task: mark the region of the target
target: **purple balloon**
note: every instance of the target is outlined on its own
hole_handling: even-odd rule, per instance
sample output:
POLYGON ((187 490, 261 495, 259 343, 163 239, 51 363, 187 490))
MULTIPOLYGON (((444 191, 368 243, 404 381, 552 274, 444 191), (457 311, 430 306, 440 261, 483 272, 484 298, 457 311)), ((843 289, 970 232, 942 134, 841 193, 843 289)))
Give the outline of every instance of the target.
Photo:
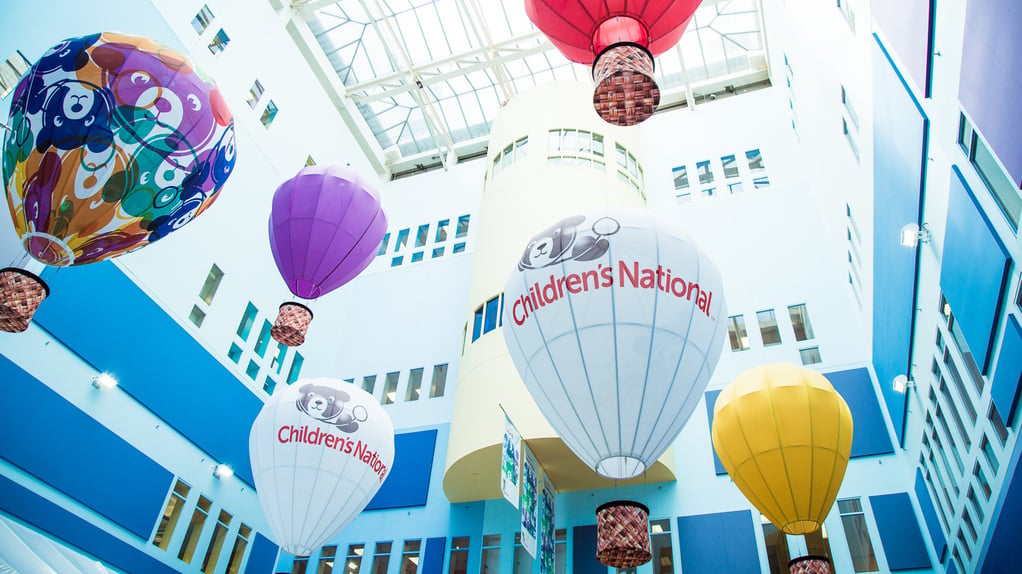
POLYGON ((375 257, 387 227, 387 219, 382 209, 377 191, 369 186, 352 170, 335 166, 312 166, 304 168, 294 177, 281 184, 274 194, 269 222, 269 235, 271 250, 276 264, 290 291, 299 298, 314 299, 347 283, 367 267, 375 257))

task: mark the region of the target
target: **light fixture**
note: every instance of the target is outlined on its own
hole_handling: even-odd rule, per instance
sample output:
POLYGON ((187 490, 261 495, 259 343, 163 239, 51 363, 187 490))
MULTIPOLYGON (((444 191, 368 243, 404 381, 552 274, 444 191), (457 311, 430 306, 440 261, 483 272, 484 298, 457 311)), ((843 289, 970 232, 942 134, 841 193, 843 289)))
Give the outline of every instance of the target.
POLYGON ((903 375, 897 375, 893 380, 893 390, 899 394, 904 394, 910 388, 915 388, 915 381, 909 380, 907 376, 902 374, 903 375))
POLYGON ((233 469, 228 465, 220 463, 213 466, 213 474, 216 478, 221 479, 226 479, 232 477, 234 473, 233 469))
POLYGON ((104 372, 91 377, 91 383, 93 387, 99 390, 107 390, 116 387, 118 384, 118 380, 109 373, 104 372))
POLYGON ((915 248, 919 242, 925 243, 929 242, 931 238, 931 233, 925 223, 921 227, 915 223, 909 223, 902 227, 900 235, 900 242, 902 246, 910 248, 915 248))

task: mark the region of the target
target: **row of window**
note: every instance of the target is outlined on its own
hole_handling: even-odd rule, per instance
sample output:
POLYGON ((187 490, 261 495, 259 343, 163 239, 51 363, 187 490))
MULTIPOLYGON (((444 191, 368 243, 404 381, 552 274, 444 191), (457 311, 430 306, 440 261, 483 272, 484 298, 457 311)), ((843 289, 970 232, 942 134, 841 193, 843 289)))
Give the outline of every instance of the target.
POLYGON ((863 281, 862 276, 862 244, 861 233, 852 213, 850 205, 846 203, 848 254, 849 269, 848 273, 849 283, 853 294, 861 311, 862 305, 861 293, 863 281))
MULTIPOLYGON (((283 367, 288 357, 290 347, 277 341, 275 350, 271 354, 269 365, 264 365, 272 337, 271 333, 272 323, 265 318, 251 349, 255 356, 250 358, 245 369, 246 374, 253 382, 258 382, 260 373, 265 366, 263 389, 268 395, 272 395, 282 372, 283 367)), ((240 365, 245 352, 242 346, 248 341, 258 315, 258 309, 249 301, 243 314, 236 332, 237 339, 231 343, 227 357, 233 362, 240 365)), ((299 352, 295 351, 288 371, 284 380, 289 386, 298 379, 305 359, 299 352)))
MULTIPOLYGON (((587 130, 575 129, 551 129, 548 133, 547 165, 579 166, 605 171, 606 165, 604 135, 587 130)), ((618 179, 626 184, 645 201, 646 198, 643 167, 634 154, 619 143, 615 143, 615 158, 618 179)))
POLYGON ((789 107, 791 115, 791 124, 796 137, 800 139, 798 126, 799 122, 796 110, 794 82, 794 76, 792 66, 786 52, 783 56, 784 60, 787 90, 789 101, 789 107))
POLYGON ((961 112, 959 122, 958 144, 966 155, 970 164, 976 171, 987 188, 990 192, 1013 231, 1017 232, 1022 214, 1022 194, 1016 184, 1001 165, 992 151, 979 135, 963 112, 961 112))
POLYGON ((842 114, 842 125, 843 133, 850 146, 857 163, 860 159, 860 155, 859 146, 857 142, 859 138, 859 122, 857 114, 851 102, 848 97, 845 87, 841 84, 840 91, 840 96, 843 107, 842 114))
MULTIPOLYGON (((710 159, 700 161, 695 164, 699 186, 697 192, 700 197, 707 198, 724 194, 735 194, 743 192, 747 183, 756 190, 770 185, 760 149, 745 151, 746 162, 749 172, 749 177, 743 178, 735 154, 721 156, 718 169, 715 161, 711 163, 710 159), (719 179, 720 185, 715 184, 719 179)), ((693 195, 687 165, 672 167, 672 175, 677 203, 683 203, 690 201, 693 195)))
MULTIPOLYGON (((477 307, 473 313, 471 342, 478 340, 481 336, 494 330, 502 325, 504 293, 501 293, 490 298, 484 303, 477 307)), ((467 340, 467 324, 464 335, 467 340)))
MULTIPOLYGON (((386 373, 379 398, 381 405, 388 405, 397 402, 401 371, 386 373)), ((419 367, 409 371, 403 394, 405 402, 417 401, 421 397, 424 368, 419 367)), ((429 398, 439 397, 444 395, 448 370, 448 363, 434 365, 430 383, 429 398)), ((377 374, 363 376, 361 385, 363 390, 375 396, 377 374)), ((355 384, 355 378, 346 378, 346 382, 355 384)))
MULTIPOLYGON (((437 258, 443 256, 447 249, 446 243, 449 236, 450 219, 443 219, 436 223, 432 244, 429 241, 432 224, 428 223, 418 226, 409 260, 410 263, 422 261, 426 252, 430 250, 431 258, 437 258), (431 249, 427 249, 427 245, 432 245, 431 249)), ((455 241, 451 247, 450 253, 455 254, 464 252, 466 247, 464 239, 468 236, 470 220, 470 215, 466 214, 458 217, 454 237, 455 241)), ((410 235, 410 228, 406 228, 399 231, 395 237, 392 253, 396 254, 400 253, 407 248, 410 235)), ((384 236, 377 253, 378 257, 386 254, 390 246, 391 233, 387 232, 384 236)), ((390 266, 395 267, 404 264, 405 254, 392 256, 390 266)))
POLYGON ((215 264, 213 264, 204 281, 198 296, 199 301, 193 306, 189 315, 189 319, 197 328, 201 328, 203 323, 224 275, 222 270, 215 264))
MULTIPOLYGON (((799 342, 809 341, 815 338, 805 303, 788 306, 788 314, 795 340, 799 342)), ((767 347, 781 344, 782 342, 780 330, 774 308, 755 312, 763 346, 767 347)), ((728 316, 728 330, 730 346, 732 351, 742 351, 750 348, 744 314, 728 316)))
POLYGON ((527 156, 528 144, 528 137, 524 136, 507 145, 507 146, 495 155, 492 164, 491 177, 496 177, 501 171, 506 169, 514 162, 523 159, 527 156))
MULTIPOLYGON (((233 516, 224 509, 219 509, 213 530, 202 556, 200 571, 205 574, 210 574, 215 571, 235 574, 239 572, 252 536, 252 530, 248 525, 239 522, 236 531, 232 527, 233 516), (233 532, 234 540, 228 553, 223 552, 228 535, 233 532), (218 569, 218 564, 226 558, 226 566, 224 570, 218 569)), ((179 520, 184 512, 192 488, 179 479, 176 480, 164 510, 157 525, 152 540, 153 545, 163 550, 169 550, 179 520)), ((206 523, 213 509, 213 501, 200 493, 196 502, 186 529, 177 552, 177 558, 186 564, 191 564, 194 557, 206 523)))

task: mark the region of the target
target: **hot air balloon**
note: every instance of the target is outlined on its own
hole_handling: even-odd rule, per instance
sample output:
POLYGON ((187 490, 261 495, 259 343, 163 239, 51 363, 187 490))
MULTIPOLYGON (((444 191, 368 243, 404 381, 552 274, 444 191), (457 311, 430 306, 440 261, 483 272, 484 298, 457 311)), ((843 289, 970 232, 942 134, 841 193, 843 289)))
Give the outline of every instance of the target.
MULTIPOLYGON (((215 83, 200 76, 186 57, 147 38, 111 33, 100 33, 65 40, 50 49, 25 73, 14 90, 2 159, 3 182, 15 229, 28 256, 48 265, 63 266, 88 264, 137 250, 178 230, 211 206, 236 164, 233 117, 215 83)), ((48 290, 40 278, 22 269, 8 268, 0 271, 0 330, 24 331, 48 290)))
MULTIPOLYGON (((824 376, 810 369, 790 364, 769 364, 745 371, 722 390, 715 403, 711 437, 715 451, 736 486, 756 508, 785 534, 800 535, 818 530, 833 505, 849 461, 853 432, 852 417, 847 404, 824 376)), ((829 565, 821 565, 821 557, 804 557, 799 566, 806 572, 830 572, 829 565)))
POLYGON ((271 530, 282 550, 298 556, 307 556, 339 533, 362 511, 379 489, 392 467, 395 451, 393 426, 389 417, 373 396, 354 385, 336 379, 315 378, 300 380, 272 395, 255 419, 250 436, 250 455, 257 494, 271 530))
MULTIPOLYGON (((269 222, 269 238, 273 258, 290 291, 299 298, 314 299, 340 287, 361 273, 374 259, 387 227, 386 215, 382 209, 378 193, 352 170, 336 166, 311 166, 304 168, 294 177, 281 184, 274 194, 269 222)), ((279 313, 271 332, 273 338, 284 345, 297 346, 303 344, 312 313, 308 307, 296 302, 285 302, 280 307, 279 313)))
POLYGON ((640 123, 653 114, 660 101, 659 89, 653 77, 653 58, 677 44, 701 0, 647 0, 643 2, 624 0, 578 0, 570 2, 554 0, 525 0, 526 12, 529 18, 569 60, 583 64, 592 64, 595 87, 593 103, 599 115, 608 123, 624 126, 640 123))

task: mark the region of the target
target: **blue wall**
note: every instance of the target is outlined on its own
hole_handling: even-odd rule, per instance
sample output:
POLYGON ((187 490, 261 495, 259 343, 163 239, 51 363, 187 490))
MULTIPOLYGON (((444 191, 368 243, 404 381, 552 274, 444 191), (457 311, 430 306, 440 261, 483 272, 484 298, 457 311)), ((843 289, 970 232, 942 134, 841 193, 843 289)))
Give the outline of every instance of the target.
POLYGON ((934 502, 926 485, 924 477, 921 470, 917 468, 914 486, 917 501, 918 501, 938 560, 943 561, 947 548, 947 541, 938 518, 934 502))
POLYGON ((1012 463, 1006 472, 1011 481, 1003 490, 1004 494, 998 510, 995 514, 988 536, 988 544, 980 572, 984 574, 1002 574, 1008 572, 1017 572, 1022 564, 1022 507, 1022 479, 1017 471, 1019 453, 1017 444, 1012 463))
POLYGON ((678 517, 679 548, 682 571, 702 573, 745 573, 760 572, 759 552, 754 529, 759 523, 758 519, 754 520, 753 512, 746 510, 720 513, 678 517))
POLYGON ((395 435, 395 453, 393 467, 380 489, 368 504, 365 510, 426 506, 437 436, 437 429, 423 431, 411 432, 395 435))
POLYGON ((1009 425, 1014 425, 1015 407, 1018 401, 1019 391, 1022 386, 1022 327, 1015 315, 1010 315, 1005 327, 1001 346, 991 386, 991 397, 1002 419, 1009 425))
POLYGON ((905 493, 895 493, 891 494, 870 496, 869 499, 878 528, 880 538, 890 570, 894 571, 927 568, 931 566, 929 558, 909 495, 905 493))
POLYGON ((245 574, 263 574, 272 572, 279 551, 279 547, 260 533, 256 533, 245 569, 245 574))

